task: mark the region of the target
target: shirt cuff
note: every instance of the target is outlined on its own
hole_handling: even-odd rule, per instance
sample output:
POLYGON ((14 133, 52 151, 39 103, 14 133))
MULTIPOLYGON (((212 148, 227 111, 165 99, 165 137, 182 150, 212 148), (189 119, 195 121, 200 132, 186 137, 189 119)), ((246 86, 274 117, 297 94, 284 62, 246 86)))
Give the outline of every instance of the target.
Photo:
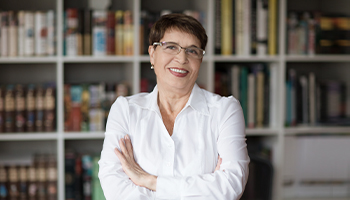
POLYGON ((163 199, 176 199, 180 197, 181 193, 181 188, 180 190, 181 184, 181 178, 179 177, 163 176, 159 176, 157 177, 156 194, 156 198, 163 199))

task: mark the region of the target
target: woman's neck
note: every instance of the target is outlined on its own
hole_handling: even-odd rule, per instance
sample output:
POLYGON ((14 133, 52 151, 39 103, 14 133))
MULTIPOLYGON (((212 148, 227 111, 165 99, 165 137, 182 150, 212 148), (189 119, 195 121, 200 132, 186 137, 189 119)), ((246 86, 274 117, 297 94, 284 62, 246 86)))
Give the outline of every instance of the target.
POLYGON ((181 93, 171 91, 161 88, 158 87, 158 99, 157 101, 159 108, 162 113, 164 112, 171 115, 175 115, 176 116, 184 107, 188 101, 189 98, 191 94, 191 90, 181 93))

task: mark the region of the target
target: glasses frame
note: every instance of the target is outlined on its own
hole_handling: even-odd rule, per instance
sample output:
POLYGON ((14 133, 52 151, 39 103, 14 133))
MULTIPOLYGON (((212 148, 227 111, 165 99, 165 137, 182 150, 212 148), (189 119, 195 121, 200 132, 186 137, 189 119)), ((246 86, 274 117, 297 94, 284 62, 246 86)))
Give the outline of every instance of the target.
MULTIPOLYGON (((172 42, 155 42, 154 41, 153 46, 155 45, 162 46, 167 43, 173 44, 178 46, 180 47, 178 52, 176 54, 172 54, 172 55, 176 55, 180 53, 182 48, 183 49, 184 49, 186 54, 188 48, 195 48, 200 50, 204 52, 203 53, 200 58, 197 59, 199 59, 203 58, 205 54, 205 50, 202 49, 194 46, 189 47, 185 48, 180 46, 179 44, 172 42)), ((190 55, 189 53, 188 55, 190 55)))

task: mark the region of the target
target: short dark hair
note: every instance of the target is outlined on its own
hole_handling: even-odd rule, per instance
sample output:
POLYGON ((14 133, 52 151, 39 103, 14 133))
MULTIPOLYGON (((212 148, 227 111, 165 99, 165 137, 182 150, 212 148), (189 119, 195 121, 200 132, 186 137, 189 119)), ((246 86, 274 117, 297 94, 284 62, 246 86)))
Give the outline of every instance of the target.
POLYGON ((190 34, 198 38, 201 44, 201 47, 204 51, 207 44, 207 42, 208 38, 205 30, 199 21, 192 17, 184 14, 176 13, 174 13, 170 14, 164 15, 152 26, 149 37, 149 42, 151 46, 154 42, 160 42, 160 41, 164 36, 165 32, 171 29, 179 30, 179 31, 190 34))

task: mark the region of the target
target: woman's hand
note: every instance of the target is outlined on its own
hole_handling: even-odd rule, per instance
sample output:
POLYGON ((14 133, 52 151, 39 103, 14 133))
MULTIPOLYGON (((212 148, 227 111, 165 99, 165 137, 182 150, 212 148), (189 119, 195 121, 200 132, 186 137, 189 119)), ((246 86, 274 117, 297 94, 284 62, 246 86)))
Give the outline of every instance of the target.
MULTIPOLYGON (((216 167, 214 171, 214 172, 218 170, 220 170, 220 166, 222 162, 222 159, 219 154, 218 158, 218 162, 216 167)), ((225 171, 224 169, 223 171, 225 171)))
POLYGON ((133 148, 131 142, 131 141, 128 135, 126 135, 125 138, 120 139, 119 143, 121 151, 121 153, 116 147, 114 150, 115 153, 119 159, 122 165, 122 167, 124 171, 128 176, 134 184, 139 185, 137 186, 145 187, 151 190, 156 191, 156 189, 157 177, 149 174, 142 169, 135 161, 133 153, 133 148))

